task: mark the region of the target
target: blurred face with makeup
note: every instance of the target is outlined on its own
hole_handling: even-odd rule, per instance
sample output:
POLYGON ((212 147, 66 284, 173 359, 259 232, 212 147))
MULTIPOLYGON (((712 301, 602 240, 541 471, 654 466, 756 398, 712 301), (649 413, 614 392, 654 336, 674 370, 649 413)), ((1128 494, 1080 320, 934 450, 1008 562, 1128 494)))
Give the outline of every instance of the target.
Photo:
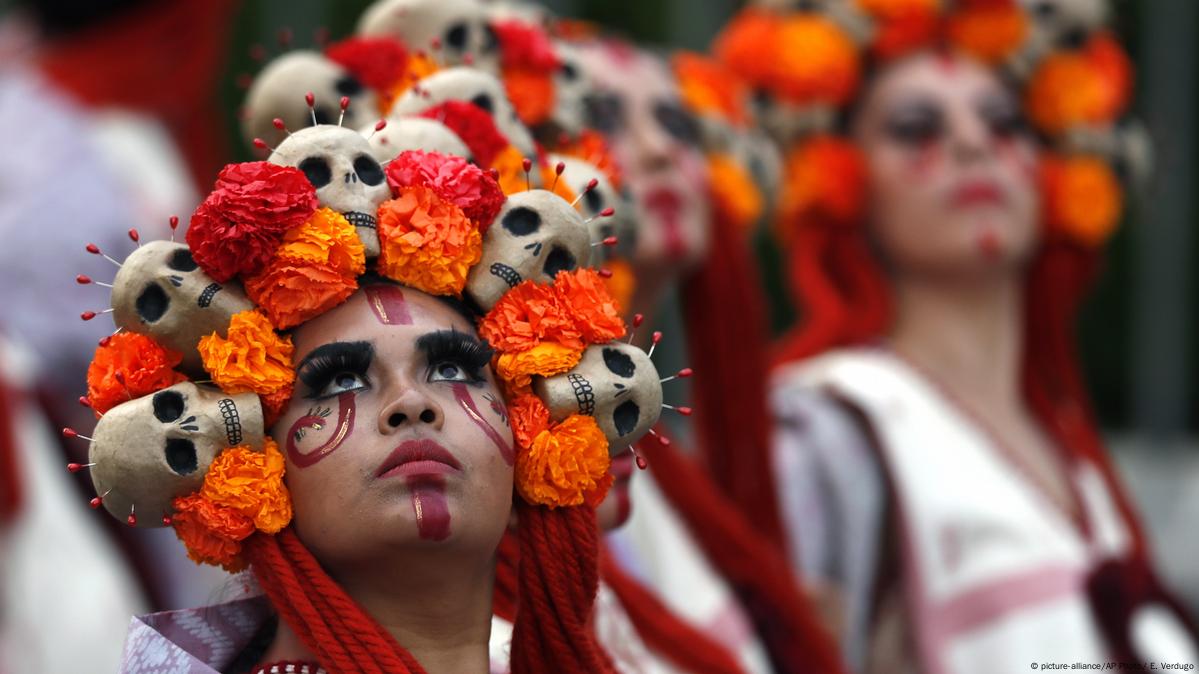
POLYGON ((513 445, 504 404, 490 369, 491 350, 477 338, 474 324, 446 301, 409 288, 380 284, 364 286, 343 304, 293 331, 298 379, 291 404, 273 428, 273 435, 287 457, 287 482, 293 496, 297 534, 335 578, 351 577, 354 571, 385 559, 392 566, 404 551, 476 555, 481 562, 489 563, 512 511, 513 445))
POLYGON ((897 277, 962 280, 1024 268, 1038 244, 1039 196, 1037 186, 1037 156, 1035 143, 1023 120, 1020 100, 993 72, 974 60, 952 54, 924 52, 884 68, 872 82, 850 129, 866 159, 870 232, 887 264, 897 277))
POLYGON ((609 42, 584 45, 580 50, 582 62, 595 88, 586 98, 587 124, 608 137, 636 206, 637 238, 634 255, 638 287, 633 310, 645 313, 653 307, 663 288, 683 271, 700 261, 707 251, 711 227, 704 159, 698 147, 698 129, 695 121, 682 105, 677 86, 666 63, 656 56, 623 43, 609 42))

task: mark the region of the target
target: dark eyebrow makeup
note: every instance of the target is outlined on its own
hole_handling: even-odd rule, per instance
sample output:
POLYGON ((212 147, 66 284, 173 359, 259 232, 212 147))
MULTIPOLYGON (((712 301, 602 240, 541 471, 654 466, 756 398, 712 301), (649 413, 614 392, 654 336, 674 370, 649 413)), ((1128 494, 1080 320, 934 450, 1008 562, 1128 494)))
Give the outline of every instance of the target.
POLYGON ((418 349, 425 353, 427 362, 431 365, 443 362, 451 362, 460 366, 475 379, 479 378, 482 369, 490 362, 494 352, 489 345, 472 335, 452 328, 424 334, 417 339, 416 345, 418 349))
POLYGON ((363 341, 334 342, 323 345, 311 351, 300 363, 297 368, 298 377, 311 392, 319 392, 333 376, 343 372, 351 372, 364 376, 374 358, 374 349, 371 343, 363 341))

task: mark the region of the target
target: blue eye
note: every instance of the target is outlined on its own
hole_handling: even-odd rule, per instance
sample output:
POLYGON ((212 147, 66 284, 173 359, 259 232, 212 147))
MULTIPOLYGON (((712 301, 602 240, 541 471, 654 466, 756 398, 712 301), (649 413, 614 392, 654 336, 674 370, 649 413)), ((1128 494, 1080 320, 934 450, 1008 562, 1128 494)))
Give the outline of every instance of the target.
POLYGON ((444 361, 434 365, 429 377, 429 381, 471 382, 475 380, 459 365, 451 361, 444 361))
POLYGON ((347 371, 343 371, 333 376, 329 381, 318 393, 318 397, 325 397, 337 395, 344 392, 360 390, 366 388, 368 384, 363 376, 353 372, 347 371))

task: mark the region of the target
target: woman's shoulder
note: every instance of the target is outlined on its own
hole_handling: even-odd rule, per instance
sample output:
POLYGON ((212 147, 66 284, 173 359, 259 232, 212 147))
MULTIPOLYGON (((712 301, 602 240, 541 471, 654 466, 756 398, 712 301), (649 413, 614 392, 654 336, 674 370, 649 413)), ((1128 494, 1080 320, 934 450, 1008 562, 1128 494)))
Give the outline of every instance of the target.
POLYGON ((204 607, 166 611, 134 617, 127 635, 120 674, 144 674, 164 672, 196 674, 212 674, 224 671, 247 647, 272 613, 265 596, 243 598, 204 607))

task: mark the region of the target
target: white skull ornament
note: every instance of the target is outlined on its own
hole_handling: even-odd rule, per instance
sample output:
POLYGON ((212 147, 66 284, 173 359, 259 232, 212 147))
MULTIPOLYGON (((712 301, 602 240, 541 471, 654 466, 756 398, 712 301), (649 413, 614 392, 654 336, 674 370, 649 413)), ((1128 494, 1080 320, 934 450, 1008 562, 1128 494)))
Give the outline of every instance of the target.
POLYGON ((521 122, 500 81, 495 77, 476 68, 458 67, 440 71, 429 76, 417 83, 416 87, 405 92, 395 103, 390 115, 413 116, 447 101, 461 101, 473 103, 491 115, 499 132, 525 157, 533 158, 537 155, 535 143, 529 131, 521 122))
POLYGON ((370 124, 359 131, 367 139, 378 162, 388 162, 400 153, 409 150, 421 150, 427 152, 436 152, 471 159, 471 154, 469 149, 457 134, 443 124, 434 120, 420 117, 399 117, 388 119, 385 128, 376 131, 376 124, 370 124))
POLYGON ((578 211, 556 194, 543 190, 530 190, 509 196, 503 208, 484 236, 481 262, 470 270, 465 289, 470 298, 485 311, 490 310, 503 294, 523 281, 532 280, 541 283, 550 283, 558 272, 573 270, 588 260, 590 243, 587 225, 578 211))
POLYGON ((592 415, 609 441, 610 454, 618 454, 649 431, 660 417, 662 406, 662 388, 657 370, 647 354, 638 347, 620 341, 588 347, 576 367, 564 374, 534 380, 534 391, 546 404, 553 419, 560 421, 572 414, 592 415))
POLYGON ((386 36, 398 38, 417 51, 436 52, 440 59, 451 65, 471 63, 492 72, 498 72, 498 40, 490 25, 485 7, 476 0, 378 0, 363 13, 358 25, 358 33, 364 36, 386 36))
POLYGON ((259 137, 272 146, 284 140, 284 132, 274 127, 273 120, 280 117, 288 129, 296 130, 310 126, 314 115, 318 124, 336 124, 341 115, 340 98, 349 97, 350 104, 345 111, 341 123, 351 128, 357 128, 377 119, 377 95, 340 65, 317 52, 303 50, 283 54, 269 63, 255 78, 246 96, 242 123, 243 135, 248 143, 259 137), (310 111, 305 99, 307 92, 313 93, 314 104, 310 111))
POLYGON ((614 252, 627 256, 631 255, 635 242, 635 223, 631 215, 634 211, 630 198, 615 189, 605 174, 592 164, 574 157, 549 154, 548 161, 553 167, 560 163, 565 167, 560 179, 576 194, 581 195, 579 206, 588 220, 589 236, 593 245, 590 260, 591 266, 598 266, 614 252), (610 236, 617 237, 617 248, 597 245, 610 236), (608 208, 614 208, 612 217, 602 217, 601 213, 608 208), (586 190, 587 186, 592 180, 596 180, 594 189, 586 190))
POLYGON ((318 125, 294 132, 274 150, 268 160, 272 164, 295 167, 302 171, 315 189, 320 205, 341 213, 355 229, 364 246, 367 259, 377 257, 380 249, 376 226, 377 207, 392 195, 383 170, 374 156, 372 148, 364 137, 352 129, 330 125, 318 125))
POLYGON ((173 512, 172 502, 174 498, 196 492, 203 484, 205 474, 213 460, 228 447, 244 444, 261 450, 264 439, 264 423, 261 405, 257 395, 251 393, 231 395, 185 382, 119 405, 107 411, 97 424, 89 450, 89 461, 94 464, 91 475, 96 492, 109 512, 121 519, 136 515, 136 525, 143 527, 163 526, 162 517, 173 512))
POLYGON ((1030 76, 1039 62, 1056 49, 1075 49, 1081 47, 1091 34, 1106 24, 1109 18, 1108 0, 1019 0, 1022 6, 1032 19, 1030 33, 1023 46, 1009 62, 1010 69, 1017 77, 1024 78, 1030 76))
POLYGON ((186 244, 163 241, 153 241, 142 245, 128 256, 115 278, 111 295, 114 323, 124 330, 149 336, 168 348, 183 354, 183 369, 192 374, 204 373, 196 347, 202 338, 215 332, 223 336, 233 314, 254 308, 236 282, 218 283, 198 268, 186 244))
MULTIPOLYGON (((551 129, 547 129, 547 134, 565 133, 573 137, 582 132, 586 123, 586 97, 592 86, 578 51, 568 43, 556 39, 553 43, 560 65, 553 75, 554 91, 554 106, 549 119, 551 129)), ((557 140, 555 135, 543 139, 549 141, 557 140)))

